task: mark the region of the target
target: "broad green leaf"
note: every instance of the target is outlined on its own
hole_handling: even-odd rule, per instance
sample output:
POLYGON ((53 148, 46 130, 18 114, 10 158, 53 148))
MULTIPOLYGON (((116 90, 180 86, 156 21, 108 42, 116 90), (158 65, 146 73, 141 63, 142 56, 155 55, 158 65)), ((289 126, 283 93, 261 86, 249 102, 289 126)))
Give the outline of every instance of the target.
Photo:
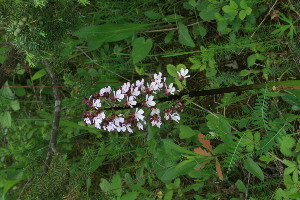
POLYGON ((20 104, 18 100, 14 100, 10 102, 12 103, 10 105, 13 110, 16 111, 20 109, 20 104))
POLYGON ((220 10, 219 7, 213 4, 209 4, 206 9, 203 9, 199 14, 200 18, 204 20, 205 21, 210 21, 216 19, 216 18, 215 14, 220 12, 218 11, 220 10))
POLYGON ((145 24, 139 24, 126 23, 122 24, 114 24, 94 25, 86 27, 83 28, 74 33, 73 35, 78 37, 87 41, 90 50, 94 50, 98 48, 105 42, 114 42, 118 41, 123 40, 131 36, 137 31, 139 31, 144 29, 149 25, 145 24))
POLYGON ((178 77, 177 70, 175 66, 171 64, 168 64, 167 67, 167 71, 172 77, 177 78, 178 77))
POLYGON ((133 64, 135 64, 142 60, 147 56, 151 49, 153 44, 151 39, 144 40, 146 39, 142 37, 139 38, 135 39, 132 45, 133 45, 132 56, 133 60, 133 64))
POLYGON ((180 133, 179 135, 180 139, 186 139, 191 137, 195 135, 196 135, 194 130, 189 127, 190 126, 181 125, 180 128, 180 133))
POLYGON ((174 35, 175 31, 173 30, 174 31, 170 31, 166 36, 164 40, 164 41, 167 45, 172 39, 174 35))
POLYGON ((105 179, 101 178, 101 181, 99 185, 103 192, 107 192, 111 191, 111 186, 109 182, 105 179))
POLYGON ((245 0, 242 0, 240 3, 240 7, 243 9, 247 9, 248 7, 248 6, 245 0))
POLYGON ((264 175, 261 169, 257 163, 252 159, 250 158, 246 158, 248 159, 244 160, 244 166, 246 170, 258 178, 262 181, 264 181, 264 175))
POLYGON ((140 68, 137 66, 135 66, 135 69, 138 74, 142 76, 143 75, 145 75, 145 72, 143 67, 140 67, 140 68))
POLYGON ((247 189, 243 182, 240 180, 238 180, 235 184, 237 188, 240 192, 246 193, 247 189))
POLYGON ((38 71, 33 75, 34 76, 30 79, 33 80, 35 80, 40 78, 46 75, 48 73, 44 70, 46 69, 42 69, 38 71))
POLYGON ((11 121, 12 121, 10 112, 6 111, 1 113, 0 114, 0 123, 3 128, 7 128, 11 127, 11 121))
POLYGON ((288 135, 285 136, 279 139, 280 146, 280 150, 283 155, 287 157, 289 157, 293 155, 293 152, 291 151, 294 146, 296 142, 295 139, 288 135))
POLYGON ((248 56, 247 61, 248 67, 253 66, 255 64, 256 58, 256 54, 251 54, 253 55, 248 56))
POLYGON ((196 36, 200 35, 202 37, 206 36, 207 32, 206 28, 201 24, 197 24, 193 26, 193 31, 196 36))
POLYGON ((164 174, 161 179, 165 182, 168 183, 169 183, 175 178, 182 175, 187 174, 192 170, 194 170, 194 169, 197 164, 195 161, 196 160, 185 160, 183 161, 174 167, 173 168, 169 168, 164 174))
POLYGON ((169 148, 174 150, 180 153, 187 154, 196 155, 195 153, 184 148, 174 143, 170 140, 168 139, 164 139, 163 142, 166 148, 169 148))
POLYGON ((117 173, 113 175, 111 183, 111 188, 113 193, 117 195, 116 196, 120 197, 122 194, 122 181, 119 173, 117 173))
POLYGON ((89 75, 92 77, 99 77, 100 75, 96 69, 92 68, 91 67, 88 71, 89 75))
POLYGON ((172 200, 173 194, 173 190, 169 190, 169 192, 168 190, 164 196, 164 200, 172 200))
POLYGON ((133 192, 128 192, 120 198, 122 199, 120 200, 133 200, 137 199, 138 195, 139 195, 137 191, 136 193, 135 191, 133 192))
POLYGON ((191 47, 195 47, 195 44, 190 35, 189 32, 188 28, 183 24, 180 21, 178 24, 179 31, 178 29, 179 35, 179 42, 183 45, 185 45, 191 47))
POLYGON ((153 20, 157 19, 161 19, 163 16, 160 14, 153 11, 147 11, 143 14, 146 14, 144 15, 151 19, 155 19, 153 20))
POLYGON ((247 14, 245 10, 241 10, 239 13, 239 18, 242 20, 244 20, 247 14))

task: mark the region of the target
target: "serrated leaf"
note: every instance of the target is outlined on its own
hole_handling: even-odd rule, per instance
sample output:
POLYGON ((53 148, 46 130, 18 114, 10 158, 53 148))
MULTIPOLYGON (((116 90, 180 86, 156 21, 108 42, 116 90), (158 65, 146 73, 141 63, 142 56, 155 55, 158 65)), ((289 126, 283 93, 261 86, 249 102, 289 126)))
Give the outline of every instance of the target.
POLYGON ((219 7, 213 4, 209 4, 206 9, 201 10, 201 12, 199 14, 200 18, 204 20, 205 21, 210 21, 216 19, 216 18, 215 14, 220 12, 218 11, 220 10, 219 7))
POLYGON ((239 18, 242 20, 244 20, 247 14, 245 10, 241 10, 239 13, 239 18))
POLYGON ((15 100, 11 101, 10 105, 13 110, 16 111, 20 109, 20 104, 18 100, 15 100))
POLYGON ((284 136, 284 137, 280 139, 280 150, 282 154, 288 157, 292 156, 293 154, 293 152, 291 150, 294 146, 296 142, 295 139, 288 135, 284 136))
POLYGON ((183 45, 185 45, 191 47, 195 47, 195 44, 190 35, 189 32, 188 28, 183 24, 180 21, 178 24, 179 40, 179 42, 183 45))
POLYGON ((48 73, 44 70, 46 69, 42 69, 38 71, 33 75, 34 76, 30 79, 33 80, 31 81, 36 80, 46 75, 48 73))
POLYGON ((115 173, 117 174, 114 174, 112 178, 111 185, 112 192, 116 194, 116 196, 120 197, 122 194, 122 181, 119 173, 115 173))
POLYGON ((235 184, 235 185, 240 192, 246 193, 247 189, 243 182, 240 180, 238 180, 235 184))
POLYGON ((10 112, 6 111, 1 113, 0 114, 0 123, 3 128, 7 128, 11 127, 11 121, 12 121, 10 112))
POLYGON ((166 36, 164 40, 164 41, 167 45, 172 39, 174 35, 175 31, 174 30, 170 32, 166 35, 166 36))
POLYGON ((167 67, 167 71, 172 77, 177 78, 178 76, 176 67, 174 65, 168 64, 167 67))
POLYGON ((107 192, 111 191, 111 186, 109 182, 105 179, 101 178, 101 181, 99 185, 103 192, 107 192))
POLYGON ((244 160, 244 166, 247 171, 252 174, 258 178, 262 181, 264 181, 264 175, 261 169, 257 163, 252 159, 250 158, 246 158, 248 159, 244 160))
POLYGON ((135 64, 140 61, 144 59, 147 56, 151 49, 153 44, 151 39, 144 40, 146 39, 142 37, 135 39, 132 45, 133 45, 132 56, 133 60, 133 64, 135 64))
POLYGON ((151 19, 155 19, 153 20, 157 19, 161 19, 163 16, 160 14, 156 12, 152 11, 147 11, 143 14, 146 14, 144 15, 151 19))
POLYGON ((180 139, 186 139, 191 137, 195 135, 195 134, 194 130, 189 127, 190 126, 181 125, 180 128, 180 133, 179 135, 180 139))

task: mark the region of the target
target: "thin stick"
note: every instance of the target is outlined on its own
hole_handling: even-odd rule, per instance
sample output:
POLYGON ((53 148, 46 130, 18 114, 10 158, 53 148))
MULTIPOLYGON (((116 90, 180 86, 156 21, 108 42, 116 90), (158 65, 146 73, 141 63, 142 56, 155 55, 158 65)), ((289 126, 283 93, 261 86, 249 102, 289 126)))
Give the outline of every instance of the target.
POLYGON ((93 60, 84 50, 78 47, 75 47, 78 49, 89 59, 95 64, 105 70, 115 75, 128 81, 130 81, 130 80, 112 71, 103 67, 98 63, 93 60))
MULTIPOLYGON (((61 97, 59 91, 60 90, 56 87, 53 87, 54 97, 55 101, 54 114, 52 126, 52 129, 49 143, 48 152, 46 157, 44 169, 44 173, 46 173, 49 169, 53 154, 57 154, 57 146, 56 148, 57 142, 57 138, 59 125, 61 108, 61 97)), ((43 63, 46 65, 48 73, 50 76, 52 83, 53 86, 58 85, 57 82, 56 76, 50 64, 46 61, 43 63)))

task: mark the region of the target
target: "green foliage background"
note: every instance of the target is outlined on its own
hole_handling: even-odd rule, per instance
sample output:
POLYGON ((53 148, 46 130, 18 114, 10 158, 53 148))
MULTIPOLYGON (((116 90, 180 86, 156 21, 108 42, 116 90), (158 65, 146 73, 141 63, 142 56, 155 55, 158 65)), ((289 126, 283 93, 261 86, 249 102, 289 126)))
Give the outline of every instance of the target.
MULTIPOLYGON (((143 78, 149 80, 154 73, 161 72, 186 92, 279 81, 300 79, 299 32, 300 3, 296 1, 270 0, 197 0, 164 1, 150 0, 139 1, 105 0, 101 1, 85 0, 36 0, 32 1, 18 0, 0 0, 0 43, 10 42, 24 58, 18 65, 14 74, 0 91, 0 195, 2 199, 112 199, 123 200, 146 199, 253 199, 300 199, 299 190, 300 142, 299 138, 300 94, 299 86, 278 87, 199 97, 185 97, 185 110, 181 115, 180 123, 164 123, 160 129, 148 125, 144 131, 135 130, 134 134, 107 132, 84 124, 81 113, 86 109, 81 100, 108 85, 117 88, 128 80, 133 81, 143 78), (52 125, 54 104, 51 81, 46 72, 44 61, 51 63, 59 79, 59 87, 63 100, 58 139, 59 154, 54 156, 48 173, 43 172, 52 125), (195 148, 207 148, 197 137, 202 132, 214 148, 211 157, 194 153, 195 148), (184 86, 175 77, 179 65, 186 67, 191 75, 184 86), (220 180, 216 167, 216 157, 219 161, 224 178, 220 180), (203 169, 197 170, 205 162, 203 169)), ((4 62, 10 47, 0 46, 0 63, 4 62)), ((161 106, 168 106, 173 102, 163 102, 161 106)))

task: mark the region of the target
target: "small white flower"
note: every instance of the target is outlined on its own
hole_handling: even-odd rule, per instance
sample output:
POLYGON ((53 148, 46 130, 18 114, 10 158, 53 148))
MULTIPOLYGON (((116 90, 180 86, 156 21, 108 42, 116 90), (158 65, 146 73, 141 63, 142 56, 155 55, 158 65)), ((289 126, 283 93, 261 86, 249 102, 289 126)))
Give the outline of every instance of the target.
POLYGON ((153 100, 154 96, 150 95, 149 97, 147 93, 146 98, 146 104, 148 107, 152 107, 156 105, 156 104, 153 100))
POLYGON ((116 128, 118 132, 122 132, 120 131, 125 132, 126 130, 126 126, 124 124, 121 126, 117 126, 116 128))
POLYGON ((173 120, 179 123, 180 117, 180 115, 176 112, 172 114, 171 115, 172 120, 173 120))
POLYGON ((141 92, 140 92, 138 87, 133 88, 135 89, 131 89, 131 94, 135 97, 139 96, 141 92))
POLYGON ((130 82, 126 82, 128 83, 124 83, 121 87, 122 92, 123 94, 127 93, 130 88, 130 82))
POLYGON ((138 122, 137 125, 137 126, 139 130, 143 130, 143 126, 142 123, 138 122))
POLYGON ((127 97, 127 100, 126 105, 132 108, 134 104, 135 106, 137 103, 137 101, 135 101, 133 96, 129 96, 131 97, 127 97))
POLYGON ((84 121, 87 123, 85 124, 91 124, 91 122, 89 118, 87 117, 85 119, 84 117, 84 121))
POLYGON ((104 118, 105 118, 105 114, 106 113, 102 112, 99 114, 95 117, 94 117, 93 121, 95 125, 96 128, 101 129, 101 124, 104 118))
POLYGON ((109 85, 108 87, 102 88, 99 93, 101 97, 102 95, 103 97, 104 93, 111 93, 112 91, 112 89, 109 85))
POLYGON ((174 95, 175 90, 176 90, 174 86, 173 88, 173 84, 172 82, 169 86, 168 88, 167 86, 167 93, 169 93, 173 95, 174 95))
POLYGON ((161 120, 159 119, 157 120, 155 120, 151 121, 151 125, 153 126, 157 126, 159 129, 162 124, 161 120))
POLYGON ((157 115, 161 114, 160 113, 160 110, 158 108, 154 108, 154 110, 153 108, 150 114, 152 116, 156 114, 157 115))
POLYGON ((168 112, 169 113, 165 113, 164 117, 167 121, 168 120, 171 118, 171 114, 168 112))
POLYGON ((117 92, 113 91, 114 97, 116 100, 120 102, 123 98, 124 100, 124 93, 123 95, 121 90, 120 90, 115 91, 117 92))
POLYGON ((143 116, 144 112, 142 109, 138 110, 138 108, 136 108, 135 117, 136 120, 138 121, 142 120, 140 121, 143 121, 145 116, 144 115, 143 116))
POLYGON ((123 115, 119 115, 119 117, 117 117, 113 120, 114 124, 118 127, 122 126, 121 125, 120 123, 124 123, 124 118, 120 116, 122 116, 123 115))
POLYGON ((187 78, 191 76, 186 74, 188 74, 188 69, 184 69, 182 68, 181 67, 180 72, 177 72, 178 76, 178 79, 181 81, 183 81, 184 78, 187 78))
POLYGON ((162 77, 162 73, 160 71, 157 75, 155 72, 154 77, 155 82, 161 82, 162 77))
POLYGON ((101 103, 100 99, 93 99, 93 107, 97 109, 102 106, 101 103))
POLYGON ((132 125, 129 124, 127 124, 125 125, 128 131, 128 132, 133 133, 133 131, 130 126, 132 125))
POLYGON ((143 86, 144 86, 144 79, 140 80, 137 80, 136 82, 136 86, 139 88, 143 86))
POLYGON ((110 123, 106 126, 103 126, 103 129, 106 130, 110 132, 115 130, 116 129, 116 125, 112 122, 108 122, 110 123))

